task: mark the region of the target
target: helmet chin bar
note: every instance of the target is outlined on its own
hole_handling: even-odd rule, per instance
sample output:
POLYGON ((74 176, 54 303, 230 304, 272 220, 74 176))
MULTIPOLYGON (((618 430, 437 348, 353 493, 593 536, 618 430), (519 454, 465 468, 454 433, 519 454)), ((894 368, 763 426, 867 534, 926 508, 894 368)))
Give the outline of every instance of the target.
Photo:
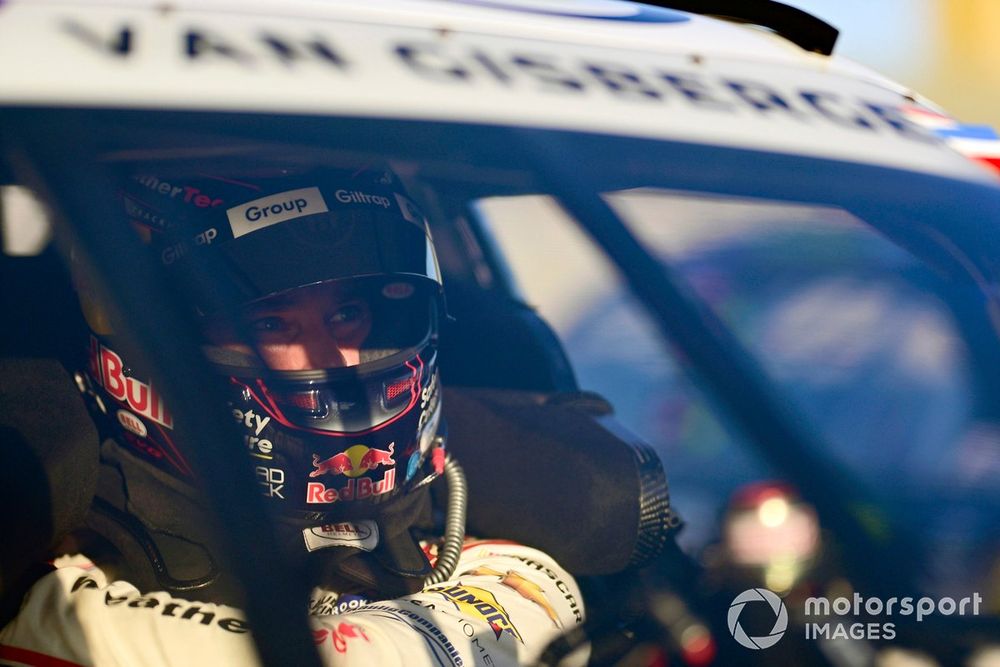
POLYGON ((408 490, 404 496, 393 501, 400 509, 379 522, 380 540, 388 533, 389 539, 414 540, 407 527, 418 522, 412 512, 421 510, 420 499, 425 498, 424 487, 438 477, 437 469, 442 466, 448 489, 443 540, 433 569, 402 569, 386 557, 387 550, 377 547, 369 553, 361 550, 348 547, 332 547, 325 551, 332 551, 326 559, 318 561, 321 571, 316 578, 322 584, 341 591, 360 588, 377 591, 383 598, 411 594, 427 586, 443 582, 454 573, 463 547, 465 536, 468 493, 466 480, 461 467, 453 457, 444 455, 445 436, 438 435, 433 446, 433 472, 408 490), (401 533, 393 529, 400 524, 405 528, 401 533))
MULTIPOLYGON (((141 590, 164 590, 178 597, 240 606, 244 594, 218 559, 217 526, 191 521, 192 516, 205 517, 200 494, 193 487, 179 482, 109 439, 103 444, 102 484, 87 520, 87 527, 111 543, 120 556, 129 576, 141 590)), ((393 550, 381 543, 370 553, 348 547, 331 547, 307 554, 302 541, 303 520, 289 521, 276 517, 275 527, 288 551, 289 560, 308 570, 315 585, 343 591, 366 589, 376 591, 379 597, 389 598, 419 591, 424 585, 444 580, 453 573, 460 554, 465 530, 466 489, 460 466, 449 458, 443 469, 449 488, 444 542, 433 570, 425 558, 419 566, 407 570, 394 566, 392 552, 401 548, 420 551, 409 529, 430 515, 431 499, 429 482, 438 476, 431 461, 432 473, 409 489, 382 505, 377 521, 381 540, 393 541, 393 550)), ((434 449, 443 453, 444 437, 438 437, 434 449)))
MULTIPOLYGON (((374 362, 374 368, 304 377, 282 377, 275 387, 287 388, 297 379, 301 387, 352 396, 340 386, 355 381, 363 394, 358 402, 378 408, 377 426, 364 433, 336 433, 291 420, 287 407, 272 399, 262 379, 254 386, 230 381, 231 417, 239 423, 251 455, 263 461, 256 470, 281 470, 279 478, 268 476, 266 489, 280 552, 304 572, 322 576, 335 569, 355 585, 372 584, 379 595, 414 591, 433 570, 409 531, 424 515, 430 516, 430 493, 422 487, 444 472, 444 441, 440 410, 435 348, 431 345, 421 350, 404 350, 401 356, 374 362), (376 526, 380 542, 369 553, 349 546, 304 544, 304 531, 351 523, 376 526), (404 387, 393 396, 387 392, 402 378, 404 387), (336 466, 329 462, 339 457, 350 461, 336 466)), ((135 432, 114 429, 102 454, 104 483, 98 495, 106 497, 107 503, 96 503, 89 527, 112 543, 121 554, 137 585, 144 590, 165 590, 184 598, 240 604, 243 594, 221 559, 221 526, 214 526, 192 475, 183 476, 135 445, 135 432)), ((95 391, 141 381, 124 375, 94 382, 95 391)), ((151 447, 161 434, 168 448, 171 425, 144 429, 151 447)), ((108 348, 105 356, 116 363, 92 366, 124 369, 125 363, 108 348)), ((111 406, 117 397, 109 395, 105 403, 111 406)))

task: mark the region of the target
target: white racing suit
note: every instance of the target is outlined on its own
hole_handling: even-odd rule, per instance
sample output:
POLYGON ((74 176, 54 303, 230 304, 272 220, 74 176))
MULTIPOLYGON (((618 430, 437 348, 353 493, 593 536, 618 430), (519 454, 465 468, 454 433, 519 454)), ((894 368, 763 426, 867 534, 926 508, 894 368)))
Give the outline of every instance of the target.
MULTIPOLYGON (((310 619, 315 644, 325 665, 406 666, 496 666, 532 663, 552 638, 584 621, 582 599, 576 582, 545 553, 506 541, 467 541, 457 568, 448 581, 396 600, 368 602, 355 596, 342 596, 316 589, 311 600, 310 619)), ((57 560, 55 570, 38 581, 26 596, 18 616, 0 631, 0 663, 71 667, 75 665, 178 666, 258 665, 256 650, 244 614, 238 608, 172 598, 165 592, 143 594, 125 581, 109 582, 103 572, 82 556, 57 560)))

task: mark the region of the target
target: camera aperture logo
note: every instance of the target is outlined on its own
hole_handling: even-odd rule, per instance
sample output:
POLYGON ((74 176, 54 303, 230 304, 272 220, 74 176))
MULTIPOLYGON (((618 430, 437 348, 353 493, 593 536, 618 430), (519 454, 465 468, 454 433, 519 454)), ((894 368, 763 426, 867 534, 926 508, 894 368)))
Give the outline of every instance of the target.
MULTIPOLYGON (((918 624, 931 614, 946 616, 979 616, 982 596, 978 593, 958 599, 947 597, 937 599, 929 597, 865 597, 855 591, 851 598, 842 596, 831 599, 824 597, 810 597, 804 600, 802 614, 796 613, 796 632, 804 630, 806 640, 893 640, 896 636, 894 619, 898 616, 913 616, 918 624)), ((782 637, 788 628, 789 619, 786 607, 778 595, 766 588, 753 588, 742 592, 732 602, 728 612, 728 627, 733 637, 740 645, 753 650, 765 649, 774 646, 782 637), (773 626, 766 635, 750 636, 740 623, 740 617, 748 603, 762 603, 769 606, 756 605, 756 612, 762 613, 769 608, 775 618, 773 626)))
POLYGON ((788 623, 788 616, 787 611, 780 597, 772 591, 762 588, 747 589, 738 595, 731 604, 728 613, 728 627, 734 639, 741 645, 747 648, 756 650, 768 648, 777 643, 785 633, 788 623), (775 616, 775 622, 771 630, 767 635, 749 637, 739 622, 739 618, 745 606, 752 602, 763 602, 769 605, 775 616))

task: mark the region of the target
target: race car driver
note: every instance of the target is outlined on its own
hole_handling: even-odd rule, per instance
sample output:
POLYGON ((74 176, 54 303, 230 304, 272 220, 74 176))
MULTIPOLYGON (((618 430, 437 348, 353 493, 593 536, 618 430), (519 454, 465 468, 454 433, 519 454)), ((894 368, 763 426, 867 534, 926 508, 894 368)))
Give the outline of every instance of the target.
MULTIPOLYGON (((445 310, 438 267, 426 220, 391 171, 370 168, 353 171, 313 168, 251 175, 130 174, 120 189, 123 212, 201 321, 206 361, 227 378, 231 394, 228 414, 244 433, 244 453, 253 456, 258 479, 292 561, 309 572, 316 585, 309 605, 314 639, 325 664, 520 664, 533 661, 553 637, 583 621, 582 597, 573 578, 543 552, 503 541, 419 540, 418 529, 432 530, 430 481, 443 474, 462 480, 456 461, 446 461, 437 366, 438 327, 445 310)), ((76 377, 102 434, 101 477, 80 554, 62 556, 28 593, 18 616, 0 631, 0 659, 31 664, 132 665, 137 664, 206 665, 254 663, 256 656, 232 574, 218 568, 216 531, 198 488, 197 475, 175 442, 173 417, 151 378, 126 359, 84 267, 74 266, 74 277, 90 333, 88 362, 76 377)))

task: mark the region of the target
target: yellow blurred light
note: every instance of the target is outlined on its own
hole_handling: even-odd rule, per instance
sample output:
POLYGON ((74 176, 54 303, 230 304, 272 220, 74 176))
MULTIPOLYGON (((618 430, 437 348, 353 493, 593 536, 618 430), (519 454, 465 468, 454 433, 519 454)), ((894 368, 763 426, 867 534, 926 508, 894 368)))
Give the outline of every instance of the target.
POLYGON ((766 567, 764 574, 764 581, 767 588, 777 593, 784 593, 791 589, 801 573, 801 569, 796 561, 778 561, 766 567))
POLYGON ((761 524, 770 528, 778 527, 786 521, 789 513, 789 507, 787 501, 783 498, 776 497, 765 500, 758 508, 758 518, 761 524))

